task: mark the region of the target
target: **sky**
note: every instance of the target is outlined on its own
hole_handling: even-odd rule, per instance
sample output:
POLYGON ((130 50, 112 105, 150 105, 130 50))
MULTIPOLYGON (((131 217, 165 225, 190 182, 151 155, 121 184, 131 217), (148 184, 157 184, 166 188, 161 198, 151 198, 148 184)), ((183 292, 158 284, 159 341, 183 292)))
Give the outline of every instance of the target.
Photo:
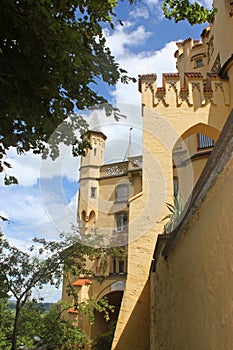
MULTIPOLYGON (((69 232, 72 223, 76 223, 78 180, 78 172, 80 164, 80 158, 72 158, 70 149, 62 146, 60 158, 55 162, 51 160, 41 161, 40 157, 29 153, 19 157, 13 148, 8 152, 8 160, 12 165, 9 175, 15 175, 18 179, 19 185, 3 186, 3 176, 0 174, 0 214, 10 219, 10 223, 0 222, 2 230, 11 243, 22 249, 29 247, 33 237, 43 237, 50 240, 57 240, 61 231, 69 232)), ((115 30, 106 27, 104 31, 107 43, 120 66, 128 71, 129 75, 137 78, 139 74, 157 73, 158 86, 161 86, 162 73, 176 72, 174 54, 176 47, 176 42, 181 41, 189 37, 200 40, 200 35, 205 25, 190 26, 186 21, 177 24, 164 18, 161 9, 161 0, 142 0, 135 5, 130 6, 127 2, 120 2, 116 10, 117 17, 123 21, 123 27, 116 21, 115 30)), ((133 126, 132 134, 133 148, 136 156, 141 152, 141 145, 142 123, 140 101, 140 96, 137 83, 125 85, 119 83, 113 88, 106 89, 100 81, 95 88, 119 108, 127 118, 122 118, 117 124, 113 118, 106 118, 101 112, 95 113, 90 113, 85 117, 92 127, 99 127, 107 136, 105 162, 122 161, 127 148, 129 133, 129 128, 133 126)), ((60 291, 47 286, 42 294, 47 302, 60 300, 60 291)), ((213 0, 201 0, 200 3, 210 8, 213 0)))

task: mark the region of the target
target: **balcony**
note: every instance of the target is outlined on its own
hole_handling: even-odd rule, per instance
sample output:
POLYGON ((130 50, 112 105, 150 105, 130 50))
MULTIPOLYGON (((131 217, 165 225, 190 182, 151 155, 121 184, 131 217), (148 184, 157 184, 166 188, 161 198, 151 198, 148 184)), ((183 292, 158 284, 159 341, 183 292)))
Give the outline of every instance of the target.
POLYGON ((126 229, 121 231, 113 230, 113 231, 112 235, 110 239, 111 245, 120 246, 124 246, 128 244, 128 228, 126 229))
POLYGON ((100 173, 100 178, 116 177, 119 176, 126 175, 129 173, 142 169, 142 156, 137 156, 135 157, 129 157, 127 161, 120 162, 109 164, 108 164, 101 166, 100 173))

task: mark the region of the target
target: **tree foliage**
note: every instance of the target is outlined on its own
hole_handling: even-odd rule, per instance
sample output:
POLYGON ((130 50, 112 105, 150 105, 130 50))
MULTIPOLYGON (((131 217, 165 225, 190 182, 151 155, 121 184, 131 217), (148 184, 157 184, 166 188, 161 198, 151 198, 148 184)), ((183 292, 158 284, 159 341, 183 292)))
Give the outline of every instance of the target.
POLYGON ((9 305, 7 299, 7 298, 0 297, 0 349, 10 349, 10 341, 13 330, 14 320, 14 313, 13 311, 9 309, 9 305))
MULTIPOLYGON (((109 85, 115 85, 120 78, 124 83, 129 81, 125 71, 119 67, 106 44, 102 28, 103 24, 108 22, 112 27, 113 10, 118 0, 105 0, 101 1, 93 0, 2 0, 0 6, 0 88, 1 92, 0 101, 1 120, 0 133, 0 155, 1 159, 10 146, 16 147, 19 153, 23 153, 31 149, 35 152, 42 152, 47 141, 54 130, 75 110, 82 110, 89 106, 105 102, 104 98, 95 91, 94 86, 99 78, 109 85)), ((88 127, 80 117, 72 127, 82 131, 88 127)), ((10 164, 2 162, 0 170, 6 169, 10 164)), ((71 141, 75 142, 72 137, 71 141)))
POLYGON ((188 20, 188 21, 191 25, 204 23, 206 22, 210 22, 213 18, 216 12, 216 9, 209 10, 204 7, 197 2, 192 3, 188 0, 164 0, 163 3, 162 8, 164 12, 165 17, 169 19, 175 18, 174 19, 176 23, 182 20, 188 20))
POLYGON ((111 350, 111 347, 113 339, 116 326, 116 321, 111 321, 108 326, 108 330, 104 333, 98 336, 93 346, 92 345, 92 350, 111 350))
MULTIPOLYGON (((8 296, 13 296, 16 301, 16 308, 15 312, 11 338, 11 350, 16 350, 20 338, 25 337, 24 341, 29 342, 28 338, 32 339, 32 331, 26 332, 24 326, 26 321, 23 315, 27 315, 27 321, 32 312, 24 312, 22 311, 30 308, 29 302, 41 300, 39 292, 37 298, 32 294, 34 289, 40 290, 47 284, 54 285, 58 288, 65 273, 68 277, 67 282, 70 276, 90 275, 92 271, 86 270, 86 258, 93 258, 98 254, 98 249, 80 244, 72 237, 63 237, 61 242, 48 241, 41 239, 34 239, 35 244, 30 247, 26 252, 10 245, 8 241, 2 237, 0 240, 0 262, 1 266, 0 273, 0 289, 2 293, 1 299, 8 296)), ((83 313, 87 315, 90 323, 94 323, 94 311, 103 312, 106 319, 109 319, 109 312, 114 311, 105 299, 87 301, 79 303, 71 284, 68 284, 68 290, 76 302, 74 306, 79 313, 83 313)), ((66 335, 71 326, 61 320, 59 325, 63 329, 59 330, 66 335)), ((3 343, 5 338, 0 334, 0 341, 3 343)), ((81 331, 77 330, 75 334, 81 336, 81 331)), ((50 337, 52 342, 53 332, 50 327, 51 332, 50 337)), ((32 319, 27 322, 33 324, 33 314, 32 319)), ((39 312, 33 309, 32 304, 31 311, 39 312)), ((36 329, 36 326, 33 326, 33 333, 36 329)), ((45 330, 38 335, 43 338, 42 334, 45 330)), ((45 338, 49 338, 48 334, 45 338)))
MULTIPOLYGON (((22 344, 24 348, 33 350, 44 349, 56 350, 60 349, 69 350, 73 350, 76 345, 76 349, 83 348, 85 344, 90 343, 90 339, 81 331, 79 327, 61 316, 62 312, 62 307, 60 303, 52 304, 49 309, 44 308, 42 304, 38 304, 34 301, 28 301, 25 305, 20 314, 19 319, 18 333, 17 335, 18 345, 22 344)), ((14 322, 14 310, 10 309, 5 300, 0 300, 0 348, 3 350, 10 350, 12 341, 11 338, 14 322)))
POLYGON ((97 300, 94 298, 80 302, 72 285, 72 280, 79 275, 91 276, 93 272, 86 269, 86 259, 94 260, 97 257, 104 257, 108 254, 118 253, 104 248, 99 248, 100 241, 98 239, 98 246, 91 240, 84 241, 90 245, 80 244, 77 239, 77 231, 75 235, 61 236, 62 240, 58 242, 50 241, 43 239, 34 239, 34 245, 28 248, 28 251, 23 251, 13 246, 2 236, 0 238, 0 262, 1 266, 0 275, 0 288, 1 292, 0 299, 0 344, 4 345, 6 349, 15 350, 20 343, 24 343, 30 348, 33 344, 33 340, 36 334, 41 340, 40 345, 52 349, 61 349, 68 350, 73 349, 74 343, 81 346, 89 340, 87 338, 79 328, 61 317, 63 311, 70 308, 72 304, 64 305, 57 305, 49 314, 44 315, 43 310, 37 306, 37 302, 41 300, 39 290, 43 288, 45 284, 55 285, 57 288, 64 276, 67 283, 67 291, 73 298, 73 303, 72 305, 79 314, 85 314, 92 325, 94 321, 96 311, 103 313, 106 320, 110 320, 109 313, 114 312, 114 307, 109 304, 107 299, 103 298, 97 300), (16 301, 16 307, 14 315, 8 318, 9 325, 6 325, 7 319, 7 310, 5 300, 8 296, 13 296, 16 301), (34 289, 38 290, 37 297, 32 295, 34 289))

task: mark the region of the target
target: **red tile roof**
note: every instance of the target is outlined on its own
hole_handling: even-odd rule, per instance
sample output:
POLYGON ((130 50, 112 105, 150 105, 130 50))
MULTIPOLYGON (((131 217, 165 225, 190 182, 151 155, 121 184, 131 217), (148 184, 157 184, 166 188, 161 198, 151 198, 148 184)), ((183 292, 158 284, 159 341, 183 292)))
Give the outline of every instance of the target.
POLYGON ((179 73, 163 73, 163 77, 166 78, 174 78, 179 79, 179 73))
POLYGON ((180 91, 182 93, 188 93, 189 92, 187 88, 181 88, 180 91))
POLYGON ((71 285, 76 286, 90 285, 92 283, 90 279, 85 279, 81 278, 77 280, 71 285))
POLYGON ((78 311, 73 307, 72 307, 66 312, 70 313, 73 313, 78 314, 78 311))
POLYGON ((197 72, 195 73, 191 72, 187 72, 186 74, 185 72, 185 76, 191 78, 200 78, 198 79, 203 78, 202 74, 197 72))
POLYGON ((220 78, 218 74, 212 73, 207 73, 207 77, 209 77, 211 79, 219 79, 220 78))

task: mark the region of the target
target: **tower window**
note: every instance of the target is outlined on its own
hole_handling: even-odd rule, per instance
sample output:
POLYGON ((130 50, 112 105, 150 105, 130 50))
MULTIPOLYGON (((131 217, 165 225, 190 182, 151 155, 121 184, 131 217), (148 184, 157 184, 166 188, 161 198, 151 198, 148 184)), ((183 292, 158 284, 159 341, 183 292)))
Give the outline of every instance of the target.
POLYGON ((129 195, 129 190, 128 185, 122 184, 124 185, 118 185, 116 188, 116 197, 115 201, 118 202, 123 202, 127 200, 129 195))
POLYGON ((113 257, 112 260, 112 267, 110 269, 110 274, 125 274, 127 271, 127 259, 125 258, 126 259, 115 257, 113 257))
POLYGON ((194 69, 199 68, 203 66, 204 66, 204 58, 206 57, 206 53, 204 51, 203 53, 199 53, 194 55, 194 56, 191 57, 191 63, 192 61, 194 65, 194 69))
POLYGON ((203 134, 199 133, 198 135, 197 133, 197 139, 198 147, 199 151, 201 149, 209 148, 214 146, 214 140, 203 134))
POLYGON ((97 187, 91 187, 91 198, 96 198, 97 192, 97 187))
POLYGON ((97 152, 97 150, 98 149, 94 148, 94 156, 96 156, 97 152))
POLYGON ((128 230, 128 213, 124 212, 126 213, 118 213, 115 215, 116 225, 116 231, 119 232, 127 232, 128 230))
POLYGON ((196 63, 196 68, 202 67, 204 65, 203 62, 202 58, 198 58, 200 59, 197 59, 195 63, 196 63))

